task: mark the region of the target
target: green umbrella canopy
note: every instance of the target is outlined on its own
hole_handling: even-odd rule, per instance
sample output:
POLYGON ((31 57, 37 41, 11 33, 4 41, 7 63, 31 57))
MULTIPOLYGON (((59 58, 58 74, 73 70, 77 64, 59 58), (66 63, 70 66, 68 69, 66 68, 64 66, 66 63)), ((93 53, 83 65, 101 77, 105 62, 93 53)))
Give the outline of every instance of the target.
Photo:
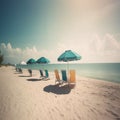
POLYGON ((36 63, 45 64, 49 63, 50 62, 47 58, 43 57, 39 58, 36 62, 36 63))
POLYGON ((28 60, 27 63, 28 64, 32 64, 36 63, 35 59, 32 58, 28 60))
POLYGON ((74 52, 71 50, 66 50, 65 52, 61 54, 58 58, 58 61, 62 61, 66 62, 70 61, 79 60, 81 59, 81 56, 75 52, 74 52))

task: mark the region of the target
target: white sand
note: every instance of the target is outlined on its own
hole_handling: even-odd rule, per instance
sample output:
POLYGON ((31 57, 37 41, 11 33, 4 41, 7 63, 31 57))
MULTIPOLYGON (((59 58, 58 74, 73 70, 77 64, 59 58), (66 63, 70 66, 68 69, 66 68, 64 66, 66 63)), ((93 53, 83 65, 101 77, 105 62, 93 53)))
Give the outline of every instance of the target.
POLYGON ((29 78, 27 70, 23 70, 23 74, 17 74, 13 67, 1 67, 0 70, 0 120, 120 120, 120 84, 108 82, 86 78, 78 77, 77 75, 77 81, 76 86, 75 88, 70 90, 67 86, 60 88, 57 86, 55 86, 55 80, 54 73, 51 73, 50 76, 51 79, 47 81, 42 81, 38 80, 39 76, 39 71, 33 71, 33 76, 29 78))

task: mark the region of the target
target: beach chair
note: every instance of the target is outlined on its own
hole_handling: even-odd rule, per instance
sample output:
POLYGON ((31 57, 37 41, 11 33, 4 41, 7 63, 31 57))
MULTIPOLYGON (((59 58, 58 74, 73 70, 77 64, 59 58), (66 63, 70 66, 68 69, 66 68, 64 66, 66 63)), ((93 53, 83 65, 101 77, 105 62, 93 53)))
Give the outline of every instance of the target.
POLYGON ((28 69, 28 71, 30 75, 31 77, 32 75, 32 70, 30 69, 28 69))
POLYGON ((16 68, 16 72, 22 73, 22 69, 20 68, 16 68))
POLYGON ((74 87, 75 87, 76 81, 75 70, 70 70, 69 73, 70 76, 69 81, 69 86, 74 87))
POLYGON ((50 79, 49 76, 48 70, 45 70, 45 74, 44 78, 45 80, 49 80, 50 79))
POLYGON ((41 70, 39 70, 40 74, 40 78, 43 79, 44 78, 43 71, 41 70))
POLYGON ((18 72, 18 68, 17 67, 15 68, 16 72, 18 72))
POLYGON ((56 79, 55 80, 55 85, 57 82, 60 83, 63 81, 61 80, 60 79, 59 73, 57 69, 54 70, 54 71, 56 79))
POLYGON ((70 71, 70 76, 69 83, 76 83, 76 81, 75 70, 70 70, 69 73, 70 71))
POLYGON ((68 83, 67 78, 66 70, 61 70, 62 76, 62 83, 68 83))
POLYGON ((19 73, 22 73, 22 69, 20 68, 18 68, 19 73))

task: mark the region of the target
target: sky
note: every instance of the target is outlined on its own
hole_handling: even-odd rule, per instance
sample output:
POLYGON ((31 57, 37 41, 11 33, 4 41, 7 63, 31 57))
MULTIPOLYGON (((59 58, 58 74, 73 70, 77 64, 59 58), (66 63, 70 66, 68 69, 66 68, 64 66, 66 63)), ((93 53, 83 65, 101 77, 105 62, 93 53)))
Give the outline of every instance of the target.
POLYGON ((78 53, 82 58, 81 60, 76 62, 83 63, 103 63, 120 62, 120 30, 119 26, 120 16, 119 12, 120 10, 120 0, 77 0, 17 0, 0 0, 0 49, 4 57, 4 63, 11 63, 16 64, 22 61, 26 61, 31 58, 37 59, 43 56, 49 59, 53 63, 57 63, 57 58, 66 50, 72 50, 78 53))

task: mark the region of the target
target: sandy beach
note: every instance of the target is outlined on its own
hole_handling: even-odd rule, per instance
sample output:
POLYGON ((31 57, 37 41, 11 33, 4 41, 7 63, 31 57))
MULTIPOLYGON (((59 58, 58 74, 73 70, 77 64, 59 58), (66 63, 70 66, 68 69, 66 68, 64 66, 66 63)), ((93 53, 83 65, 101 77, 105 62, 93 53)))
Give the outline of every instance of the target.
POLYGON ((58 85, 55 85, 55 78, 54 73, 50 73, 50 80, 45 81, 43 80, 39 80, 39 75, 40 77, 39 71, 34 70, 33 72, 33 76, 31 78, 27 70, 23 70, 23 74, 20 74, 16 72, 14 67, 0 67, 0 120, 120 120, 120 84, 109 82, 98 80, 88 78, 84 78, 79 76, 76 77, 77 80, 75 89, 70 89, 66 86, 58 87, 58 85))

